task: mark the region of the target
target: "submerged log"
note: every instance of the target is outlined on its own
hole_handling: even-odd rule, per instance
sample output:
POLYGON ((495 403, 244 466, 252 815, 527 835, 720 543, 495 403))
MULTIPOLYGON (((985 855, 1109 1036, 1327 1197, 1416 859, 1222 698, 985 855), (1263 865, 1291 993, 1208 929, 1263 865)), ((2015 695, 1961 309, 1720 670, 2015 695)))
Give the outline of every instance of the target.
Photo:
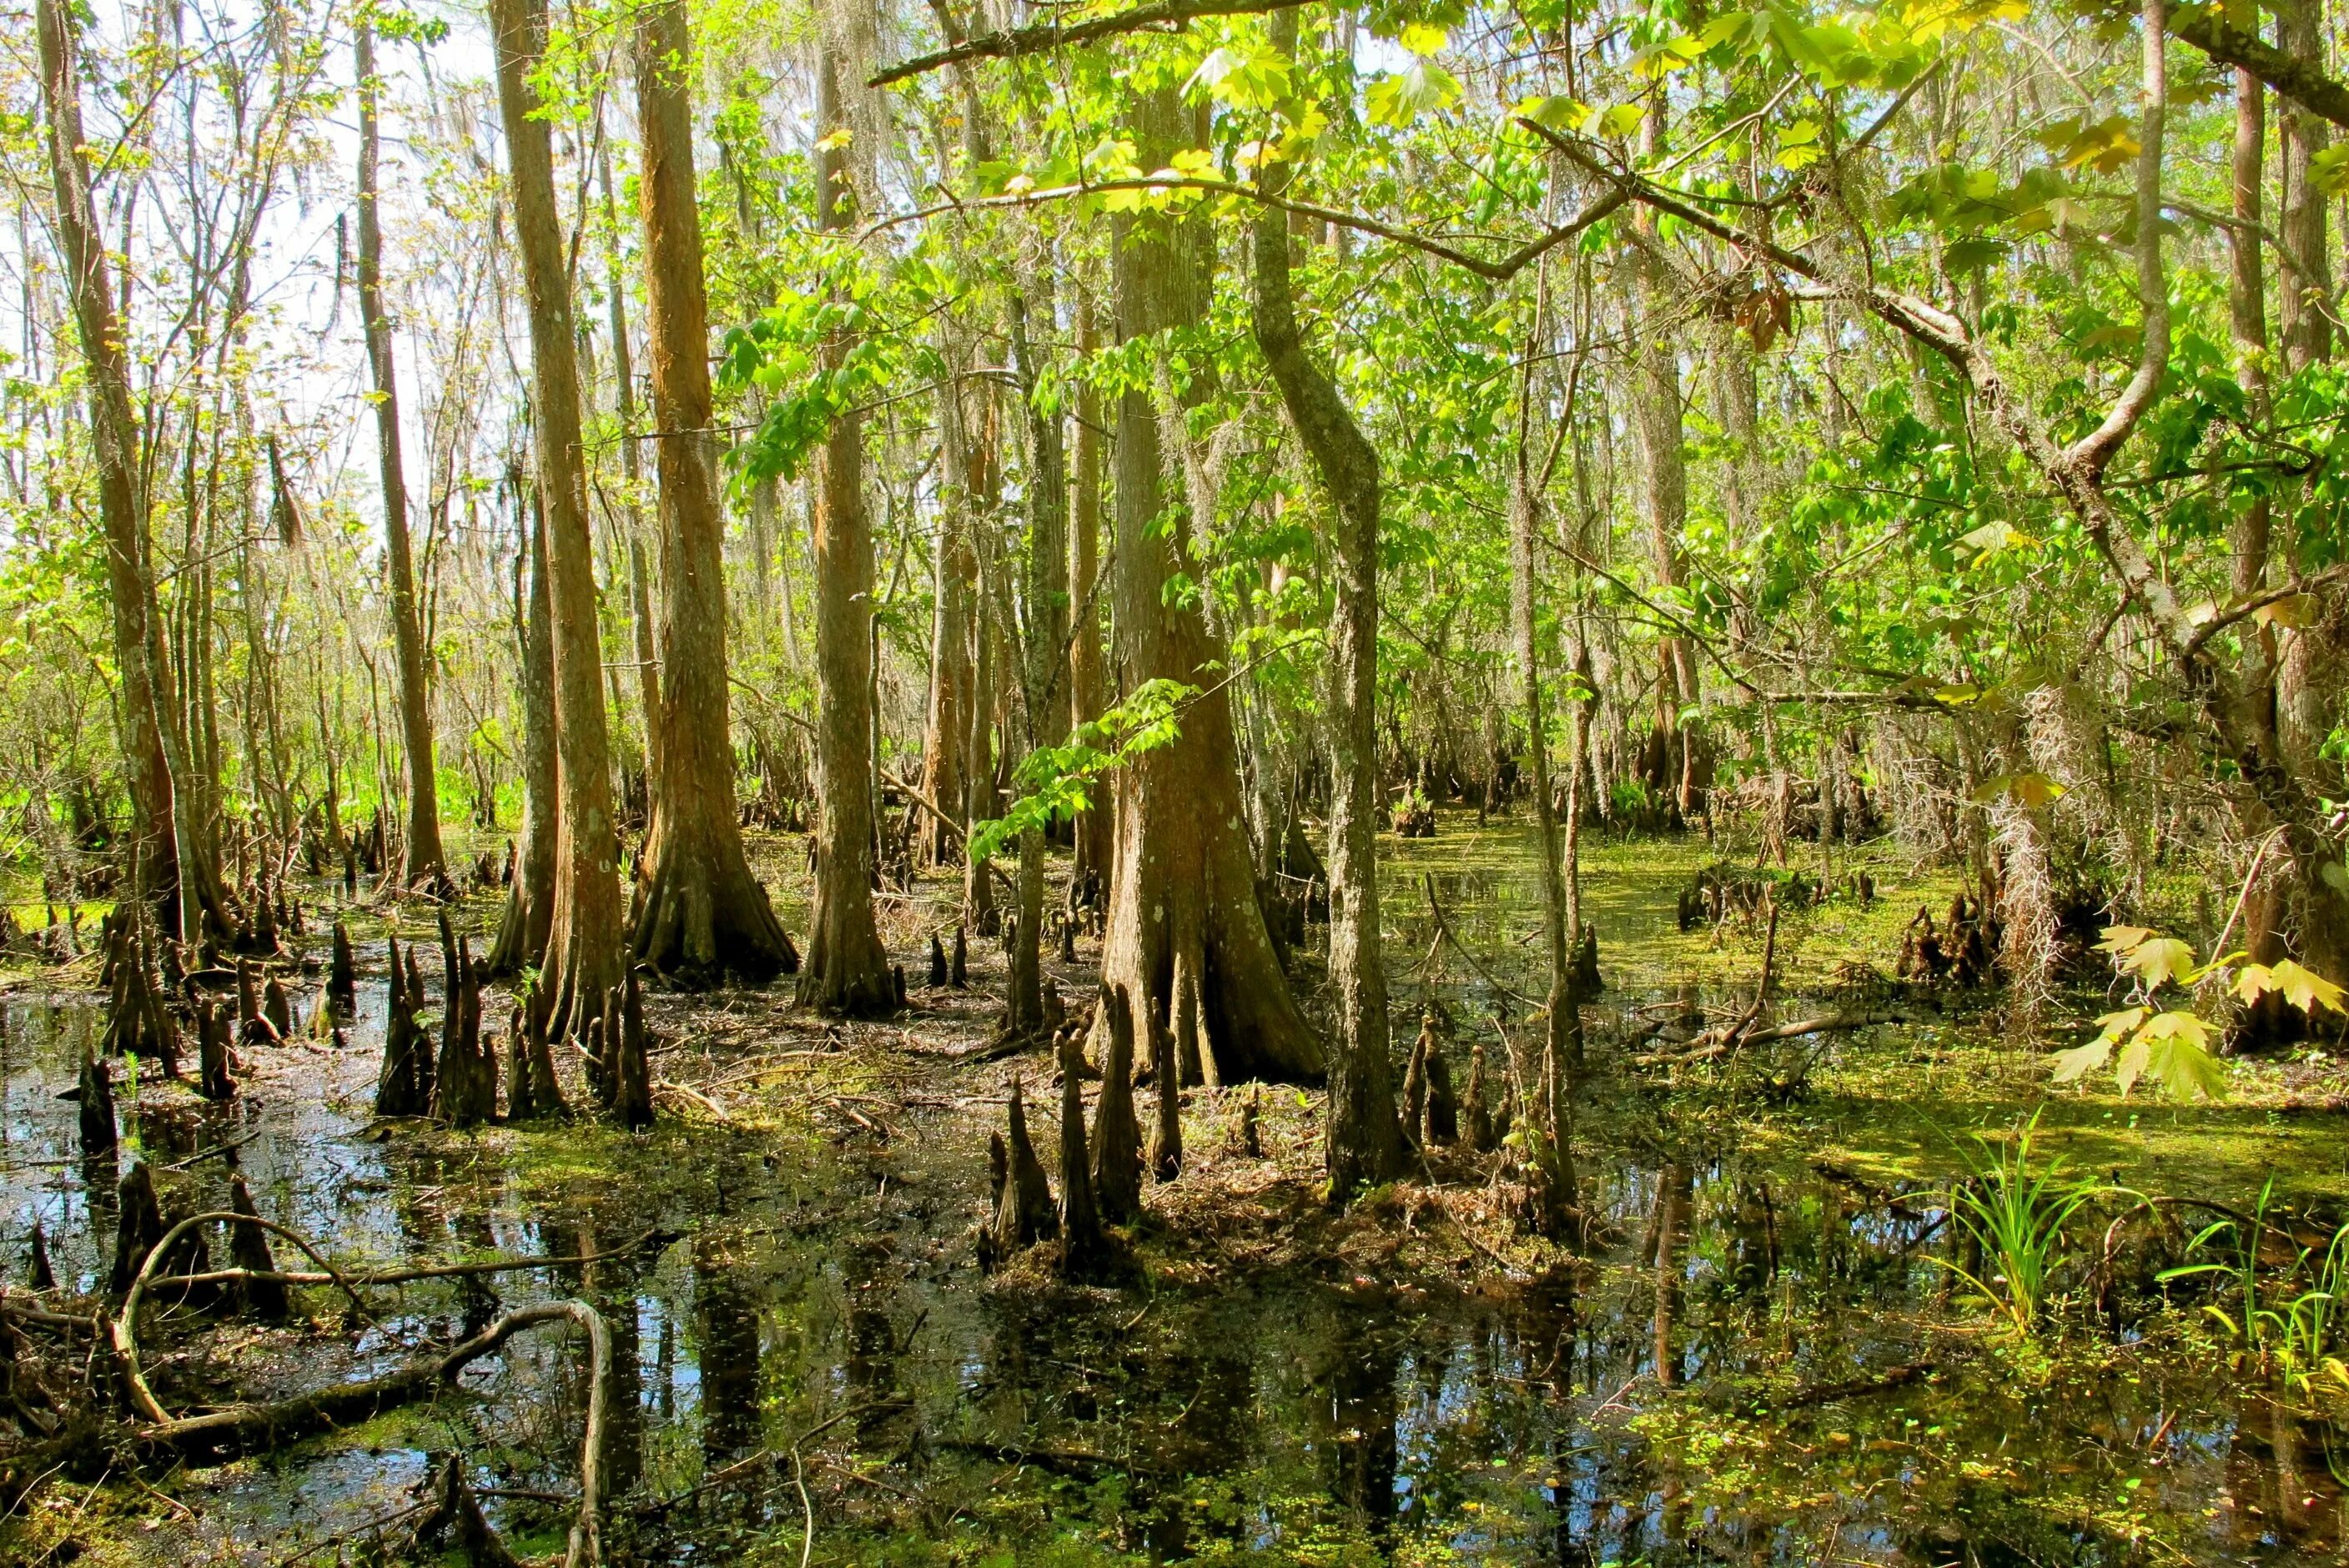
MULTIPOLYGON (((1098 1214, 1105 1223, 1130 1223, 1141 1214, 1142 1140, 1133 1099, 1134 1031, 1133 1010, 1124 986, 1115 986, 1105 998, 1110 1037, 1102 1065, 1102 1088, 1097 1104, 1090 1145, 1088 1172, 1098 1214)), ((1072 1047, 1063 1045, 1064 1058, 1076 1054, 1072 1047)))
POLYGON ((1015 1075, 1009 1100, 1008 1132, 1009 1181, 999 1191, 994 1234, 999 1253, 1006 1257, 1060 1233, 1059 1216, 1046 1173, 1033 1148, 1026 1120, 1022 1082, 1015 1075))

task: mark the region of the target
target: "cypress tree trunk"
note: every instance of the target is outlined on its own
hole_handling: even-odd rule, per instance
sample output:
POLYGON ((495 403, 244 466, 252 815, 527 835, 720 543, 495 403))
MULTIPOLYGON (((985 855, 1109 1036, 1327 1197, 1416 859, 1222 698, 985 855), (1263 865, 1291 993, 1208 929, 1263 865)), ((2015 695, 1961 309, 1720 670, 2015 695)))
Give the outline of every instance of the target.
MULTIPOLYGON (((1041 410, 1037 398, 1038 379, 1028 335, 1026 296, 1016 293, 1009 303, 1012 351, 1029 424, 1029 479, 1024 490, 1030 521, 1022 583, 1024 671, 1022 711, 1030 752, 1065 738, 1068 690, 1065 673, 1067 568, 1067 496, 1064 451, 1058 417, 1041 410)), ((1011 1034, 1032 1037, 1044 1030, 1040 958, 1045 871, 1044 833, 1031 828, 1020 835, 1019 917, 1012 947, 1007 1022, 1011 1034)), ((1048 318, 1051 308, 1048 284, 1040 268, 1026 287, 1036 294, 1048 318)))
POLYGON ((441 841, 423 636, 413 570, 391 328, 382 300, 379 217, 378 211, 378 94, 371 25, 363 15, 354 26, 359 139, 357 175, 357 289, 373 387, 388 582, 398 679, 400 717, 409 789, 409 816, 400 880, 404 886, 437 893, 450 890, 441 841))
MULTIPOLYGON (((818 453, 813 478, 819 497, 812 540, 816 581, 819 823, 817 872, 808 959, 797 990, 799 1002, 832 1013, 885 1016, 896 1006, 892 974, 874 921, 871 894, 874 864, 871 602, 874 550, 864 500, 861 415, 851 409, 839 418, 818 453)), ((852 218, 854 193, 844 187, 849 164, 842 147, 822 146, 817 160, 819 227, 829 232, 846 229, 852 218)), ((819 125, 827 135, 845 126, 834 56, 826 46, 819 61, 819 125)), ((851 346, 837 335, 823 351, 837 365, 851 346)))
MULTIPOLYGON (((962 483, 960 394, 951 333, 942 326, 939 338, 948 370, 939 382, 937 395, 943 461, 939 484, 939 529, 933 557, 934 602, 930 676, 924 738, 925 794, 943 810, 956 811, 965 800, 968 786, 966 758, 973 679, 969 637, 971 556, 967 538, 967 493, 962 483)), ((926 849, 933 864, 957 863, 964 841, 958 824, 937 819, 930 823, 926 849)))
MULTIPOLYGON (((1261 915, 1241 799, 1230 707, 1202 614, 1195 603, 1166 602, 1166 583, 1178 573, 1200 582, 1184 510, 1165 507, 1158 410, 1145 388, 1122 392, 1117 415, 1113 597, 1120 659, 1129 684, 1164 677, 1199 690, 1179 713, 1180 737, 1119 770, 1112 894, 1103 955, 1103 983, 1126 985, 1139 1014, 1177 1020, 1178 1044, 1184 1044, 1178 991, 1197 987, 1199 1024, 1183 1052, 1212 1053, 1214 1073, 1224 1082, 1253 1077, 1314 1081, 1323 1073, 1322 1052, 1289 992, 1261 915)), ((1126 342, 1198 319, 1201 306, 1193 244, 1165 213, 1143 211, 1118 218, 1112 231, 1118 336, 1126 342)), ((1164 162, 1188 135, 1190 119, 1170 86, 1141 98, 1135 128, 1144 166, 1164 162)))
POLYGON ((730 975, 760 984, 785 968, 787 940, 745 855, 737 818, 728 692, 722 517, 703 449, 711 416, 706 300, 686 75, 692 48, 682 0, 661 0, 638 13, 636 40, 649 354, 664 547, 663 690, 657 721, 657 791, 644 857, 633 942, 635 959, 672 978, 702 985, 730 975))
MULTIPOLYGON (((1376 730, 1380 477, 1378 459, 1330 377, 1306 352, 1294 313, 1288 215, 1268 206, 1257 218, 1253 244, 1255 336, 1335 514, 1331 531, 1336 583, 1332 608, 1328 738, 1331 757, 1329 871, 1330 906, 1330 974, 1336 991, 1324 1153, 1331 1194, 1340 1199, 1395 1176, 1403 1167, 1403 1149, 1393 1100, 1376 869, 1376 837, 1381 806, 1376 730)), ((1276 48, 1293 54, 1298 23, 1293 11, 1281 11, 1269 23, 1276 48)), ((1260 176, 1268 191, 1287 186, 1287 169, 1274 162, 1260 176)))
MULTIPOLYGON (((1076 393, 1075 478, 1071 507, 1072 564, 1071 611, 1073 617, 1071 652, 1072 717, 1077 724, 1096 720, 1102 711, 1104 685, 1101 623, 1097 603, 1102 469, 1102 415, 1098 393, 1088 380, 1080 383, 1076 393)), ((1109 874, 1113 823, 1108 790, 1096 789, 1089 810, 1080 815, 1074 826, 1074 878, 1081 888, 1090 877, 1109 874)), ((1098 346, 1093 304, 1089 294, 1079 297, 1077 314, 1080 354, 1088 355, 1098 346)))
POLYGON ((638 504, 641 444, 637 439, 634 372, 608 149, 599 149, 599 175, 606 218, 606 263, 608 282, 608 327, 612 340, 616 411, 624 435, 619 446, 626 485, 631 608, 635 634, 639 701, 645 730, 645 760, 648 793, 657 800, 661 794, 661 685, 656 632, 638 504))
POLYGON ((544 0, 492 0, 501 111, 509 150, 516 236, 529 305, 535 454, 545 529, 561 820, 545 965, 551 1035, 560 1037, 584 1026, 621 975, 621 910, 593 551, 585 497, 574 315, 554 193, 550 135, 529 77, 544 53, 544 0))
POLYGON ((492 977, 512 975, 543 964, 552 921, 554 887, 559 843, 559 801, 554 694, 553 638, 543 509, 535 490, 517 471, 509 477, 527 520, 527 582, 525 587, 523 561, 517 561, 515 606, 519 684, 523 719, 518 748, 524 790, 524 810, 520 841, 498 938, 484 967, 492 977))

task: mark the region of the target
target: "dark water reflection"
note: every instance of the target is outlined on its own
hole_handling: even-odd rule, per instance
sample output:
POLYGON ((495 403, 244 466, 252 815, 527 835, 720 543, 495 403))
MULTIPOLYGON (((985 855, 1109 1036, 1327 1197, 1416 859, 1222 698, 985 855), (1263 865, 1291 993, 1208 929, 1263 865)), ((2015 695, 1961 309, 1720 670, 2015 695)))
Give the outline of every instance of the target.
MULTIPOLYGON (((954 1240, 981 1176, 967 1151, 915 1137, 879 1153, 810 1139, 776 1147, 707 1129, 652 1145, 659 1171, 626 1172, 552 1208, 529 1197, 512 1144, 366 1136, 383 998, 368 992, 345 1049, 294 1046, 225 1108, 124 1099, 140 1150, 168 1172, 167 1202, 225 1207, 229 1143, 263 1210, 356 1261, 596 1253, 658 1227, 679 1238, 663 1248, 473 1286, 413 1286, 355 1351, 296 1343, 240 1368, 239 1383, 285 1390, 391 1364, 419 1336, 449 1336, 534 1295, 585 1295, 611 1324, 616 1377, 608 1467, 618 1548, 646 1562, 718 1561, 802 1528, 786 1453, 811 1426, 833 1421, 807 1470, 829 1552, 878 1552, 884 1540, 1081 1545, 1172 1559, 1226 1546, 1300 1556, 1464 1554, 1516 1562, 2133 1562, 2148 1553, 2132 1531, 2168 1540, 2191 1559, 2289 1562, 2340 1548, 2342 1504, 2325 1430, 2237 1398, 2224 1367, 2155 1355, 2033 1367, 1936 1339, 1921 1325, 1946 1314, 1945 1222, 1928 1198, 1886 1202, 1803 1166, 1691 1150, 1589 1173, 1609 1242, 1586 1274, 1537 1292, 1403 1293, 1336 1271, 1237 1277, 1216 1288, 1033 1297, 988 1289, 954 1240), (1870 1379, 1924 1361, 1938 1377, 1871 1391, 1870 1379), (729 1466, 742 1484, 694 1489, 729 1466)), ((399 1506, 434 1452, 463 1451, 488 1487, 562 1494, 572 1485, 585 1376, 576 1346, 545 1336, 476 1369, 460 1398, 194 1485, 202 1520, 153 1532, 150 1557, 269 1562, 399 1506)), ((73 1106, 57 1099, 97 1020, 85 1002, 16 999, 0 1007, 0 1222, 12 1253, 39 1220, 61 1279, 94 1286, 110 1255, 114 1171, 75 1158, 73 1106)), ((492 1506, 525 1542, 552 1542, 563 1508, 508 1495, 492 1506)), ((203 1395, 199 1367, 179 1398, 203 1395)))

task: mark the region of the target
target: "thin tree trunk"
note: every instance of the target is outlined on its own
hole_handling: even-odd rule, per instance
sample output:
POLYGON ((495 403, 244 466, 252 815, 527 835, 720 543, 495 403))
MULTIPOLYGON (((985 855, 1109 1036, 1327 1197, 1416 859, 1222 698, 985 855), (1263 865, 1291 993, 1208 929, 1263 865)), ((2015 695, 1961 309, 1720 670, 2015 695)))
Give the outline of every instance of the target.
MULTIPOLYGON (((1048 321, 1052 312, 1047 258, 1009 301, 1012 358, 1028 418, 1028 482, 1023 490, 1030 522, 1022 581, 1024 675, 1021 709, 1030 753, 1066 737, 1068 693, 1066 651, 1068 541, 1065 454, 1059 415, 1046 410, 1038 397, 1039 378, 1028 332, 1028 303, 1030 293, 1048 321)), ((1042 829, 1030 827, 1020 834, 1019 919, 1012 946, 1007 1024, 1011 1034, 1036 1037, 1045 1030, 1041 987, 1041 941, 1046 848, 1042 829)))
MULTIPOLYGON (((1178 573, 1200 583, 1185 508, 1166 506, 1159 410, 1147 388, 1128 386, 1118 399, 1113 598, 1120 658, 1127 683, 1170 680, 1198 692, 1179 708, 1177 738, 1119 770, 1115 872, 1102 967, 1104 984, 1124 984, 1137 1008, 1160 1022, 1174 1018, 1178 975, 1191 975, 1199 988, 1197 1047, 1225 1083, 1250 1078, 1316 1080, 1323 1074, 1323 1056, 1282 975, 1259 908, 1238 779, 1232 717, 1220 660, 1196 604, 1167 599, 1167 582, 1178 573)), ((1143 211, 1118 217, 1112 230, 1118 339, 1130 343, 1199 319, 1204 303, 1195 239, 1167 213, 1143 211)), ((1135 130, 1143 163, 1163 162, 1194 133, 1175 87, 1169 85, 1138 99, 1135 130)))
POLYGON ((634 958, 657 973, 696 985, 730 975, 762 983, 786 967, 790 945, 745 855, 738 821, 727 679, 727 611, 723 569, 723 519, 702 449, 711 419, 706 298, 686 72, 692 52, 683 0, 660 0, 637 13, 636 61, 648 339, 664 545, 663 693, 657 721, 660 766, 633 938, 634 958))
MULTIPOLYGON (((933 621, 924 748, 925 793, 947 812, 959 810, 968 789, 966 748, 968 740, 972 676, 968 625, 970 610, 970 552, 967 539, 968 495, 963 484, 963 444, 960 397, 951 330, 942 324, 939 334, 947 368, 937 388, 942 460, 938 499, 939 527, 933 554, 933 621)), ((963 841, 959 823, 940 818, 933 820, 927 836, 928 859, 939 865, 959 863, 963 841)))
POLYGON ((523 723, 519 747, 525 810, 502 926, 485 967, 491 975, 507 975, 543 965, 553 916, 553 895, 559 849, 559 789, 554 714, 553 633, 544 511, 535 485, 527 485, 518 471, 510 478, 526 530, 527 582, 522 558, 516 562, 515 624, 523 723))
POLYGON ((574 314, 554 182, 551 139, 531 77, 543 55, 546 27, 543 0, 492 0, 499 95, 509 154, 516 235, 529 304, 535 456, 546 525, 561 826, 546 960, 549 1037, 584 1031, 620 977, 622 923, 593 547, 585 501, 574 314))
MULTIPOLYGON (((1381 796, 1376 736, 1381 479, 1378 459, 1331 378, 1305 349, 1294 310, 1288 215, 1268 206, 1255 221, 1253 332, 1333 511, 1334 593, 1331 612, 1328 739, 1330 749, 1329 972, 1336 989, 1325 1134, 1325 1163, 1331 1197, 1342 1201, 1402 1171, 1405 1153, 1392 1091, 1386 981, 1381 954, 1376 847, 1381 796)), ((1268 22, 1275 48, 1286 56, 1295 52, 1298 22, 1294 11, 1278 11, 1268 22)), ((1262 848, 1268 864, 1279 863, 1283 824, 1268 824, 1262 848)), ((1287 186, 1287 166, 1271 162, 1259 174, 1269 193, 1287 186)))
MULTIPOLYGON (((1071 612, 1074 617, 1071 658, 1072 720, 1081 725, 1099 718, 1104 705, 1103 657, 1097 595, 1101 582, 1099 554, 1102 475, 1102 413, 1098 392, 1089 380, 1080 382, 1076 395, 1075 478, 1071 509, 1072 542, 1071 612)), ((1075 822, 1073 874, 1081 886, 1089 875, 1108 875, 1112 860, 1113 813, 1109 790, 1096 789, 1089 807, 1075 822)), ((1081 294, 1077 306, 1079 352, 1088 356, 1098 345, 1092 296, 1081 294)))
POLYGON ((188 803, 174 782, 185 771, 163 696, 169 678, 142 499, 139 427, 131 401, 129 364, 85 160, 74 20, 61 0, 38 0, 36 20, 48 156, 56 204, 57 230, 81 348, 92 388, 89 403, 120 694, 118 714, 134 814, 133 885, 157 903, 160 923, 191 943, 209 931, 225 939, 237 925, 206 838, 192 830, 188 803))
POLYGON ((382 298, 380 228, 378 209, 378 93, 372 26, 363 14, 354 26, 359 139, 357 186, 357 290, 372 381, 389 593, 399 680, 399 706, 409 785, 409 816, 400 880, 406 887, 437 893, 450 889, 441 840, 425 653, 411 553, 391 326, 382 298))
POLYGON ((616 411, 619 424, 633 624, 639 698, 645 735, 645 762, 648 794, 656 799, 661 795, 661 686, 657 629, 652 610, 651 581, 645 559, 639 496, 641 492, 641 445, 638 437, 632 350, 608 146, 599 150, 599 175, 606 221, 607 309, 614 365, 616 411))
MULTIPOLYGON (((874 584, 874 543, 864 504, 861 414, 852 408, 839 416, 819 453, 813 478, 820 499, 814 518, 820 820, 817 873, 807 965, 797 990, 800 1002, 831 1013, 885 1016, 896 1005, 892 974, 874 921, 871 895, 874 869, 871 601, 874 584)), ((845 129, 835 55, 828 45, 820 53, 818 120, 825 139, 816 158, 818 228, 834 233, 849 227, 854 193, 846 188, 849 162, 832 133, 845 129)), ((830 364, 839 364, 852 346, 838 334, 823 349, 830 364)))

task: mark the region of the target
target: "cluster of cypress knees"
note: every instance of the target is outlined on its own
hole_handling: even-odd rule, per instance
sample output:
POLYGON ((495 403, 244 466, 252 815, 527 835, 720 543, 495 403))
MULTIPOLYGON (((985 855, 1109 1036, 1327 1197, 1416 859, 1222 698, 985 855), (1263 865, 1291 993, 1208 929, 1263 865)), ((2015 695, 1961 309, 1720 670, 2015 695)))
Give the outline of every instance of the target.
MULTIPOLYGON (((444 913, 440 923, 446 987, 438 1050, 417 1016, 424 1003, 423 983, 412 946, 403 956, 396 936, 389 940, 389 1012, 375 1109, 379 1117, 430 1117, 460 1129, 495 1119, 501 1072, 495 1041, 481 1032, 482 973, 464 937, 454 935, 444 913)), ((648 1127, 654 1119, 648 1043, 638 971, 632 967, 590 1012, 580 1039, 587 1086, 600 1107, 630 1128, 648 1127)), ((564 1116, 568 1109, 555 1072, 543 1008, 536 997, 517 1000, 511 1015, 502 1074, 508 1121, 564 1116)))
MULTIPOLYGON (((977 1231, 976 1256, 981 1269, 991 1274, 1031 1246, 1057 1241, 1059 1270, 1069 1278, 1094 1277, 1114 1266, 1118 1250, 1108 1228, 1140 1220, 1144 1176, 1163 1183, 1179 1176, 1184 1158, 1174 1033, 1145 1011, 1151 1037, 1146 1072, 1136 1074, 1136 1012, 1125 985, 1105 985, 1094 1007, 1071 1016, 1054 1032, 1053 1049, 1060 1071, 1060 1192, 1057 1198, 1027 1126, 1024 1085, 1015 1075, 1008 1101, 1008 1130, 989 1136, 990 1218, 977 1231), (1083 1052, 1096 1012, 1106 1022, 1107 1046, 1097 1075, 1083 1052), (1154 1090, 1153 1123, 1145 1136, 1134 1106, 1137 1082, 1154 1090), (1088 1130, 1081 1083, 1096 1075, 1102 1084, 1088 1130)), ((1514 1094, 1506 1078, 1496 1098, 1488 1090, 1485 1049, 1474 1045, 1465 1094, 1456 1094, 1444 1046, 1444 1020, 1433 1007, 1426 1012, 1409 1062, 1398 1109, 1405 1143, 1424 1157, 1447 1147, 1484 1155, 1500 1148, 1514 1124, 1514 1094)), ((1232 1128, 1232 1147, 1245 1158, 1263 1158, 1258 1091, 1252 1090, 1232 1128)))

